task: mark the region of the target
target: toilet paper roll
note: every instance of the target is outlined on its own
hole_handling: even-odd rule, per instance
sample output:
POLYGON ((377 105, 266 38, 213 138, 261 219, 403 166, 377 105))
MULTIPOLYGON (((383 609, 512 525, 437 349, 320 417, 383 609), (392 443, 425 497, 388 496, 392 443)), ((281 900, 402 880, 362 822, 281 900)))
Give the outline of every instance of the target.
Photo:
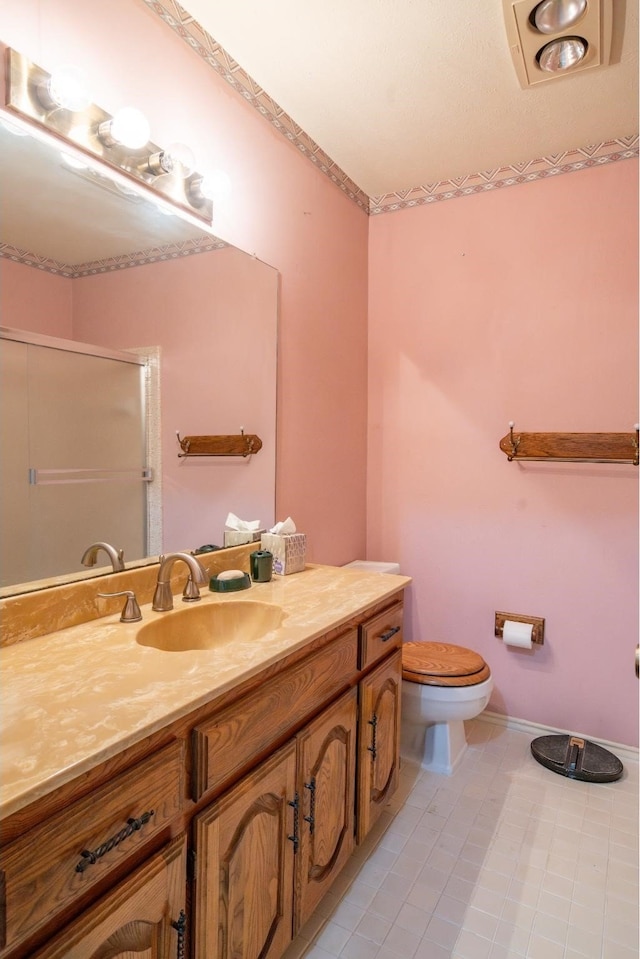
POLYGON ((502 637, 504 645, 530 649, 532 648, 532 640, 533 624, 506 620, 504 624, 502 637))

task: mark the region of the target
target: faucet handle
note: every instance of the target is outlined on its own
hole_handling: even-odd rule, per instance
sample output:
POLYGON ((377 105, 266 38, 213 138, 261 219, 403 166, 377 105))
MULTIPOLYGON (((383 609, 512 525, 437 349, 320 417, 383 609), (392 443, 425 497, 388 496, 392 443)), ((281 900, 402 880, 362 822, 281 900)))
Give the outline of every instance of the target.
POLYGON ((120 619, 121 622, 126 623, 138 622, 142 620, 142 614, 134 592, 130 590, 126 590, 110 593, 98 593, 99 597, 107 598, 121 596, 127 596, 120 619))

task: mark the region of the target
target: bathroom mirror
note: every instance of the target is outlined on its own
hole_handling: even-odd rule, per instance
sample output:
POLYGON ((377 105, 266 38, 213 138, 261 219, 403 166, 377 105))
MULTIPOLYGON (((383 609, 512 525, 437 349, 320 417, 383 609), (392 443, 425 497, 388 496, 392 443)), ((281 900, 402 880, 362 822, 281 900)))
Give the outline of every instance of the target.
MULTIPOLYGON (((228 511, 270 527, 275 521, 275 429, 278 275, 275 269, 223 242, 176 211, 111 178, 98 162, 82 170, 67 163, 61 154, 64 144, 38 136, 18 135, 0 123, 0 326, 91 344, 106 350, 156 350, 159 355, 159 391, 154 412, 159 440, 158 509, 162 514, 162 550, 193 549, 206 544, 222 545, 224 521, 228 511), (252 456, 182 457, 177 435, 225 435, 243 432, 260 436, 262 449, 252 456)), ((78 573, 52 568, 48 579, 3 587, 1 595, 46 587, 60 573, 71 579, 108 572, 110 567, 85 570, 78 555, 78 573)), ((124 556, 128 565, 148 561, 148 556, 124 556)), ((0 402, 5 402, 9 384, 1 383, 0 402)), ((95 539, 111 542, 107 528, 95 539)))

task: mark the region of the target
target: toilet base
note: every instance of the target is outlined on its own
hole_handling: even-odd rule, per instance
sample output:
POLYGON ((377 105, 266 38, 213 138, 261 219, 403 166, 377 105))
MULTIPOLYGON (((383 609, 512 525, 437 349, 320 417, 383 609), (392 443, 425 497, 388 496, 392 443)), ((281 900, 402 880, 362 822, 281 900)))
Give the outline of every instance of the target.
POLYGON ((446 775, 452 775, 459 765, 467 749, 467 744, 463 720, 451 720, 447 722, 437 722, 424 725, 416 724, 404 729, 401 744, 401 756, 408 760, 419 763, 422 769, 446 775))

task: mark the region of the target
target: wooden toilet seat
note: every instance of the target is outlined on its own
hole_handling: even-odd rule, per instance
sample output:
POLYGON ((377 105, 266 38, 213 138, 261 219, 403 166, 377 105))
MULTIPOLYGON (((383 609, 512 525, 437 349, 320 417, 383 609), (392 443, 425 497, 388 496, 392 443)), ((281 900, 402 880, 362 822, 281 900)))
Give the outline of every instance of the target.
POLYGON ((402 665, 403 679, 414 683, 439 686, 468 686, 481 683, 490 677, 490 669, 481 656, 470 649, 452 644, 432 642, 409 642, 402 645, 402 665))

